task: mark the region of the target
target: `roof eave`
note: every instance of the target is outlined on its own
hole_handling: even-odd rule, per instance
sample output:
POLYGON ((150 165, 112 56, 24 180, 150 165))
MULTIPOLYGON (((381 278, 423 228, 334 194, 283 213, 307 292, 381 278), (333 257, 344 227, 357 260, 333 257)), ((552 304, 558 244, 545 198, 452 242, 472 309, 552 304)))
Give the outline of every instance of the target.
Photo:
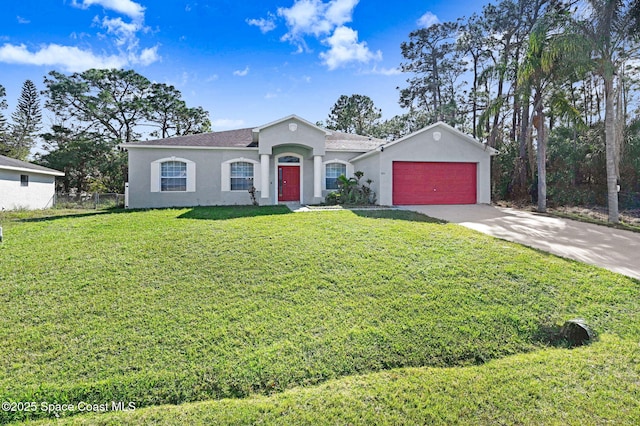
POLYGON ((65 176, 65 173, 51 169, 52 170, 42 170, 29 168, 9 166, 0 165, 0 169, 14 171, 18 171, 23 172, 40 174, 56 176, 65 176))
POLYGON ((382 152, 381 149, 386 147, 386 145, 382 145, 378 147, 368 151, 358 156, 357 156, 350 160, 351 161, 357 161, 371 156, 379 153, 382 152))
POLYGON ((140 148, 147 149, 171 149, 208 150, 258 150, 258 147, 224 147, 206 146, 184 145, 151 145, 129 144, 121 144, 119 147, 127 149, 136 149, 140 148))

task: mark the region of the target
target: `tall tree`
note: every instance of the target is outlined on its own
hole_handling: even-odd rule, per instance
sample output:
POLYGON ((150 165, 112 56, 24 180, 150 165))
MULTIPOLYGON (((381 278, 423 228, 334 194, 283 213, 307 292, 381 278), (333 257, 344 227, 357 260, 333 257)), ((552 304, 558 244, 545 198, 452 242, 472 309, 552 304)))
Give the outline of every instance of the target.
POLYGON ((573 75, 580 69, 586 50, 579 50, 580 46, 571 32, 566 31, 569 21, 564 9, 558 5, 548 11, 538 22, 531 32, 525 57, 519 72, 519 83, 523 92, 528 94, 533 93, 533 115, 530 120, 536 128, 537 140, 537 171, 538 211, 546 213, 547 191, 546 167, 548 134, 546 126, 546 112, 553 102, 558 110, 567 103, 563 93, 553 90, 573 75))
POLYGON ((26 80, 23 85, 21 93, 16 110, 12 115, 12 121, 10 141, 12 152, 14 157, 19 159, 26 160, 32 148, 35 146, 37 134, 41 130, 42 117, 40 100, 36 86, 31 80, 26 80))
POLYGON ((151 136, 163 138, 197 133, 201 133, 210 131, 210 123, 207 112, 200 107, 191 108, 187 107, 186 102, 182 99, 182 95, 174 86, 161 83, 152 83, 150 91, 150 96, 148 97, 149 107, 147 111, 147 115, 148 125, 158 128, 151 133, 151 136))
POLYGON ((371 135, 377 138, 384 139, 391 141, 399 139, 406 135, 410 134, 431 124, 429 116, 423 112, 416 110, 410 110, 408 113, 397 115, 383 122, 376 126, 371 135))
POLYGON ((371 135, 379 123, 381 116, 381 110, 375 106, 370 97, 364 95, 354 94, 350 96, 341 95, 334 105, 328 117, 326 125, 330 129, 336 130, 348 133, 353 133, 361 135, 371 135))
POLYGON ((488 94, 481 84, 486 62, 491 56, 490 44, 488 42, 487 28, 480 16, 473 14, 467 22, 461 25, 460 32, 456 45, 458 50, 470 58, 472 77, 472 86, 469 91, 469 110, 471 114, 471 124, 473 137, 477 137, 478 115, 481 108, 482 100, 486 101, 488 94))
POLYGON ((407 80, 408 86, 400 91, 400 106, 411 109, 423 109, 431 118, 430 122, 443 121, 453 125, 460 121, 459 113, 456 103, 456 94, 459 82, 458 80, 465 70, 461 53, 456 47, 456 38, 458 34, 459 22, 446 22, 436 24, 411 32, 409 36, 410 41, 401 43, 401 50, 403 57, 408 61, 401 64, 401 71, 412 74, 407 80))
POLYGON ((45 106, 55 113, 58 120, 63 122, 70 121, 84 130, 99 133, 116 144, 122 142, 131 142, 140 136, 137 127, 148 111, 147 97, 149 96, 151 83, 148 79, 132 70, 107 69, 92 69, 79 73, 75 73, 69 76, 52 70, 45 79, 47 100, 45 106))
POLYGON ((36 161, 41 165, 65 172, 65 176, 57 180, 60 189, 65 193, 73 193, 79 195, 90 190, 90 184, 93 184, 105 192, 121 192, 126 178, 126 155, 112 148, 112 143, 99 134, 81 131, 60 125, 53 125, 50 132, 44 134, 44 152, 36 154, 36 161))
MULTIPOLYGON (((201 108, 188 108, 175 88, 162 84, 153 84, 145 77, 132 70, 105 69, 92 69, 84 72, 67 75, 53 71, 45 78, 47 100, 45 105, 54 113, 57 124, 47 136, 49 154, 41 157, 43 162, 67 161, 68 167, 74 168, 74 161, 87 167, 74 169, 78 177, 73 187, 78 191, 86 191, 84 176, 88 173, 104 187, 114 192, 123 190, 126 173, 126 159, 117 149, 117 145, 138 139, 144 134, 155 137, 164 137, 206 131, 210 128, 208 113, 201 108), (85 147, 84 151, 95 153, 94 157, 101 159, 99 164, 83 161, 80 147, 85 147), (105 146, 109 148, 108 154, 101 151, 105 146)), ((68 168, 57 166, 64 171, 68 168)))
POLYGON ((605 109, 605 140, 607 183, 608 217, 610 223, 619 223, 618 190, 619 177, 617 173, 619 160, 616 156, 621 135, 617 134, 615 120, 615 109, 616 91, 621 89, 615 87, 617 78, 626 61, 638 53, 639 46, 638 39, 638 14, 639 6, 637 1, 609 0, 589 0, 590 12, 587 19, 580 20, 578 24, 585 39, 589 43, 596 66, 596 73, 602 80, 604 87, 605 109))

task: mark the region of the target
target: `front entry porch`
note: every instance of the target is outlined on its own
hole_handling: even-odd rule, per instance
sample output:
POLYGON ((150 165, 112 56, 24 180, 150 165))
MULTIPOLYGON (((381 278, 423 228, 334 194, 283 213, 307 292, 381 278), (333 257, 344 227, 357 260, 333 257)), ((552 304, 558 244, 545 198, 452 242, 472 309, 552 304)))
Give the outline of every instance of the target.
POLYGON ((286 151, 281 148, 272 154, 260 154, 260 160, 261 178, 260 183, 261 197, 261 205, 287 203, 314 204, 322 201, 322 181, 323 155, 313 155, 311 160, 310 156, 311 152, 306 153, 298 147, 291 147, 291 151, 286 151))

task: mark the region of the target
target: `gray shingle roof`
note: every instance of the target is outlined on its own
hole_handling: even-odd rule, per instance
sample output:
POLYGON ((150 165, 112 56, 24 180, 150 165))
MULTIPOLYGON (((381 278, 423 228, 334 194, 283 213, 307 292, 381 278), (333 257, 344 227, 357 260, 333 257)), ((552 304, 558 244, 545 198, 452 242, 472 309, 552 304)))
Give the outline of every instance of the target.
POLYGON ((326 138, 326 148, 330 150, 348 150, 369 151, 375 149, 379 146, 385 144, 385 140, 364 136, 339 132, 335 131, 331 131, 331 135, 326 138))
POLYGON ((35 172, 41 172, 47 174, 64 174, 57 170, 52 169, 27 162, 4 156, 0 155, 0 169, 10 169, 14 168, 32 170, 35 172))
POLYGON ((232 130, 173 137, 170 138, 133 142, 126 144, 132 146, 138 145, 149 146, 169 146, 206 147, 257 147, 257 144, 253 142, 252 128, 232 130))
MULTIPOLYGON (((253 128, 245 128, 241 129, 182 136, 153 140, 133 142, 126 145, 132 147, 137 145, 148 146, 165 146, 188 147, 251 148, 258 147, 257 143, 253 141, 253 128)), ((326 148, 330 150, 352 150, 365 152, 376 148, 386 142, 384 140, 334 131, 330 131, 331 135, 327 136, 326 143, 326 148)))

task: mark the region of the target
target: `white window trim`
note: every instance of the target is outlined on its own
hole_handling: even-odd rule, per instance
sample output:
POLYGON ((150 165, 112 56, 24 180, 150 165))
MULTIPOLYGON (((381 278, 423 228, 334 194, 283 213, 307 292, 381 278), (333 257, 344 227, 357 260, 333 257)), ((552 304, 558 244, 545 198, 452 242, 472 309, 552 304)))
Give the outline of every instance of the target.
POLYGON ((347 161, 335 159, 334 160, 330 160, 323 162, 322 171, 322 188, 325 192, 327 190, 326 185, 326 164, 338 163, 346 165, 346 177, 349 178, 354 176, 355 169, 353 165, 347 161))
POLYGON ((231 190, 231 164, 238 162, 247 162, 253 164, 253 186, 259 191, 261 187, 261 163, 255 160, 242 157, 225 161, 221 165, 221 192, 247 193, 247 190, 231 190))
POLYGON ((150 183, 150 192, 174 193, 196 192, 196 163, 190 160, 174 156, 172 157, 168 157, 153 161, 151 164, 150 183), (175 161, 186 163, 187 169, 187 186, 186 191, 161 191, 161 163, 175 161))
POLYGON ((279 166, 288 166, 299 167, 300 171, 300 201, 302 204, 304 197, 304 171, 303 167, 304 161, 304 157, 299 154, 290 152, 287 152, 276 155, 274 158, 274 182, 275 186, 274 191, 274 204, 278 204, 280 203, 278 199, 279 194, 279 190, 278 186, 279 182, 279 177, 278 172, 279 166), (296 157, 300 159, 300 163, 279 163, 279 158, 288 156, 296 157))

